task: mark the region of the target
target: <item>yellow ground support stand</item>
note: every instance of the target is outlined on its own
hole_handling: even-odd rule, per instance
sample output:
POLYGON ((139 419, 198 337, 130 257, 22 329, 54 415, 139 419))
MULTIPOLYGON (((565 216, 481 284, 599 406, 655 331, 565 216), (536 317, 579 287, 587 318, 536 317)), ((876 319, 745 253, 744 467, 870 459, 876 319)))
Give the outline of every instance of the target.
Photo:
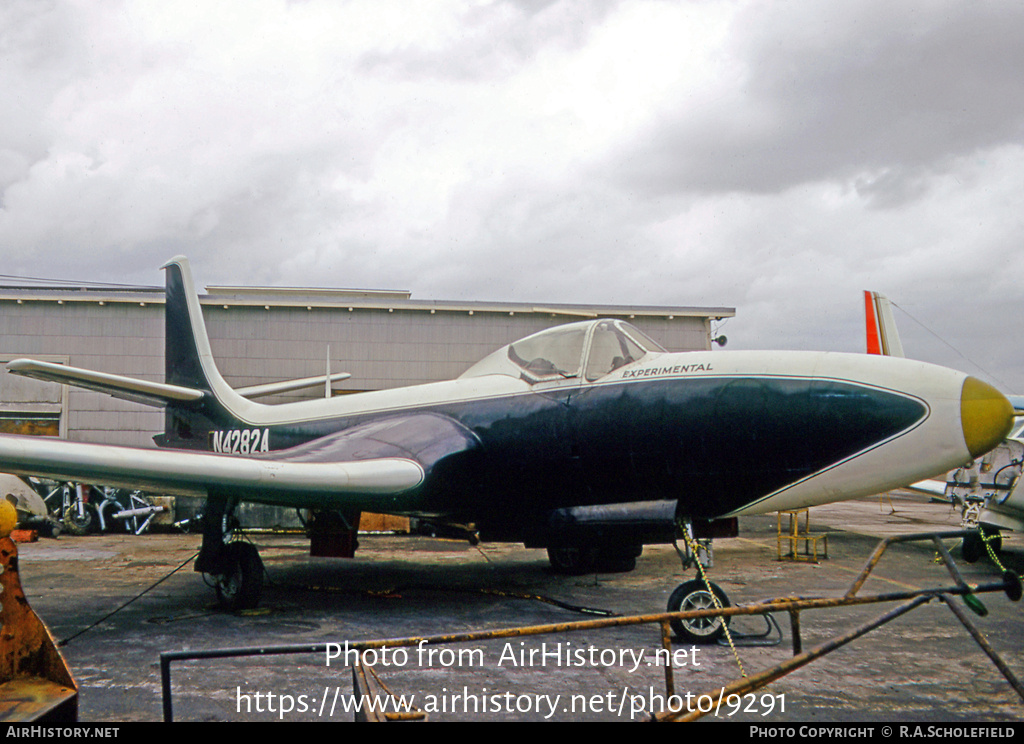
POLYGON ((0 618, 0 722, 24 721, 73 722, 77 720, 77 686, 48 629, 30 607, 20 584, 16 544, 7 536, 16 522, 16 514, 8 519, 8 508, 12 516, 15 508, 6 500, 0 499, 0 618))
POLYGON ((819 542, 822 546, 822 557, 828 559, 828 533, 811 534, 809 527, 809 509, 799 509, 801 510, 781 511, 777 513, 777 548, 779 560, 787 559, 797 561, 819 562, 819 542), (788 517, 788 531, 783 531, 784 517, 788 517), (803 552, 798 552, 799 542, 803 540, 803 552), (784 553, 783 548, 784 543, 788 544, 788 552, 784 553), (803 529, 799 526, 803 515, 803 529))

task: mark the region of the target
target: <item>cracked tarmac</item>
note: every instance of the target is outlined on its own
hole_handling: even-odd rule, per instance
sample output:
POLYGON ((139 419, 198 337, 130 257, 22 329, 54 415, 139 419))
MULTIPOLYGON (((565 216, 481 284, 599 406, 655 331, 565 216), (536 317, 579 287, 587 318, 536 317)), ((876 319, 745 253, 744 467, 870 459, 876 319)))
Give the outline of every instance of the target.
MULTIPOLYGON (((397 535, 363 535, 354 560, 310 558, 304 536, 253 535, 268 573, 263 602, 255 612, 231 613, 217 610, 213 593, 190 568, 200 540, 192 534, 66 536, 20 546, 21 579, 30 602, 58 639, 80 687, 80 718, 90 722, 159 721, 161 716, 160 652, 397 638, 595 619, 571 607, 628 615, 663 612, 670 592, 694 572, 682 570, 673 546, 647 546, 634 572, 568 577, 550 572, 545 553, 516 545, 467 543, 397 535)), ((432 704, 428 720, 638 720, 665 695, 664 671, 651 662, 661 642, 658 625, 581 630, 569 634, 490 640, 448 647, 452 655, 423 656, 416 648, 375 669, 395 695, 414 695, 421 708, 432 704), (580 664, 514 663, 520 650, 588 651, 580 664), (645 663, 605 663, 618 651, 644 652, 645 663)), ((935 600, 784 678, 705 719, 771 722, 1018 721, 1024 719, 1023 702, 947 608, 935 600)), ((779 596, 842 596, 882 535, 959 529, 958 517, 945 505, 899 493, 812 509, 812 529, 829 533, 829 558, 817 564, 777 560, 775 515, 742 518, 740 538, 716 540, 711 577, 735 604, 779 596)), ((338 703, 353 691, 349 667, 327 664, 323 654, 297 655, 175 663, 172 668, 174 718, 181 721, 352 720, 338 703)), ((738 618, 732 625, 738 648, 701 646, 676 673, 676 693, 706 694, 739 677, 773 666, 793 656, 788 614, 776 612, 782 640, 771 646, 749 638, 771 628, 762 617, 738 618)), ((932 546, 897 545, 884 557, 863 592, 884 592, 952 585, 932 546)), ((972 619, 1015 674, 1024 675, 1019 648, 1024 626, 1020 605, 997 593, 981 597, 990 614, 972 619)), ((890 610, 890 604, 802 612, 801 631, 805 650, 890 610)), ((952 551, 968 583, 998 582, 999 573, 990 562, 965 563, 952 551)), ((1008 533, 1000 559, 1019 573, 1024 569, 1024 538, 1008 533)), ((673 651, 689 650, 691 644, 675 642, 673 651)))

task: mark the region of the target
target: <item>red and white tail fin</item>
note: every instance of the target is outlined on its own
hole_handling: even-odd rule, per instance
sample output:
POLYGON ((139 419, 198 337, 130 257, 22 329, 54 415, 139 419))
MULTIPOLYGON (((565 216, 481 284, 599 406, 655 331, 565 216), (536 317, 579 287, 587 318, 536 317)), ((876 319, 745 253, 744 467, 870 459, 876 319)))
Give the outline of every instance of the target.
POLYGON ((864 291, 866 324, 867 353, 872 354, 904 357, 904 352, 892 311, 892 305, 886 297, 876 292, 864 291))

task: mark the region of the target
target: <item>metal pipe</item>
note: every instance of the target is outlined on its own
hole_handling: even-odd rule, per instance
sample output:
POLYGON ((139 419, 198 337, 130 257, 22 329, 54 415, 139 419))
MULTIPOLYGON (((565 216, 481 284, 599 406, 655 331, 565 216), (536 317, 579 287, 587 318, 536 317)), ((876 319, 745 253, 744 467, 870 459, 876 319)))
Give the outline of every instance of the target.
MULTIPOLYGON (((349 642, 348 648, 358 651, 387 647, 391 648, 468 642, 637 625, 653 623, 666 623, 670 620, 717 616, 760 615, 775 612, 850 606, 915 599, 926 601, 940 594, 963 594, 1005 591, 1005 585, 1000 583, 979 585, 972 587, 908 591, 849 598, 789 598, 765 600, 759 603, 714 609, 617 617, 524 627, 434 635, 349 642)), ((213 649, 202 651, 161 652, 160 658, 164 703, 164 721, 172 721, 170 697, 170 664, 175 661, 276 655, 302 653, 326 653, 329 646, 338 644, 319 643, 311 644, 213 649)))
POLYGON ((940 598, 964 626, 978 644, 1007 680, 1024 702, 1024 687, 1005 663, 992 647, 985 636, 980 632, 963 610, 945 595, 940 595, 940 598))
MULTIPOLYGON (((749 604, 721 608, 605 618, 563 623, 438 635, 348 642, 347 648, 358 651, 387 647, 391 648, 468 642, 657 623, 661 625, 662 648, 670 650, 669 620, 748 615, 765 615, 775 612, 789 612, 793 631, 794 657, 784 664, 735 684, 739 689, 763 679, 760 686, 856 638, 874 628, 938 596, 952 608, 948 596, 968 596, 980 593, 1002 591, 1012 599, 1019 599, 1019 582, 1013 587, 1005 577, 1002 582, 970 585, 965 582, 939 540, 963 537, 972 532, 962 530, 942 533, 924 533, 891 537, 881 541, 846 594, 839 598, 810 598, 792 597, 768 599, 749 604), (941 552, 956 586, 862 596, 856 595, 890 544, 931 539, 942 547, 941 552), (803 610, 851 606, 898 601, 908 602, 875 622, 805 653, 801 653, 799 612, 803 610)), ((303 653, 326 653, 328 648, 337 644, 320 643, 280 646, 216 649, 201 651, 163 652, 160 657, 164 718, 168 723, 172 720, 170 664, 175 661, 303 653)), ((673 695, 674 679, 671 662, 666 667, 666 686, 673 695)), ((986 642, 978 641, 991 657, 996 660, 986 642)))
POLYGON ((799 655, 802 650, 802 641, 800 631, 800 618, 799 611, 792 608, 789 612, 791 628, 792 642, 793 652, 794 656, 799 655))
MULTIPOLYGON (((794 657, 758 674, 738 680, 721 688, 711 695, 712 699, 718 697, 721 701, 732 695, 742 695, 760 688, 836 649, 853 641, 880 626, 931 600, 933 596, 919 596, 876 619, 840 637, 822 644, 807 652, 794 657)), ((652 720, 661 721, 694 721, 712 711, 697 710, 662 713, 652 716, 652 720)))
POLYGON ((671 632, 670 623, 667 619, 660 622, 662 649, 666 651, 666 657, 671 662, 665 665, 665 671, 666 689, 669 696, 673 695, 675 687, 674 682, 674 670, 671 661, 671 632))
POLYGON ((937 541, 943 539, 951 539, 962 538, 974 533, 969 530, 958 530, 938 533, 917 533, 906 535, 891 536, 880 541, 862 569, 861 573, 857 576, 847 593, 845 597, 852 598, 858 592, 888 547, 893 544, 925 540, 937 541))

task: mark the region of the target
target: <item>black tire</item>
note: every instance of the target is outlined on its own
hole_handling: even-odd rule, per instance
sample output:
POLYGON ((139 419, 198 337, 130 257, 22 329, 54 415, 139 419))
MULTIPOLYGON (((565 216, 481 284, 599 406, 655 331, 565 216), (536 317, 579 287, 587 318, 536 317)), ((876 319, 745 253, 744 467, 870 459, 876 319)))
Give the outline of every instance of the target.
POLYGON ((985 551, 983 543, 980 537, 977 533, 972 533, 963 538, 961 546, 961 553, 964 560, 969 563, 974 563, 978 561, 985 551))
POLYGON ((567 575, 579 575, 589 573, 594 570, 598 554, 596 548, 575 544, 551 545, 547 549, 550 565, 556 573, 567 575))
POLYGON ((643 546, 627 544, 623 546, 607 547, 599 551, 597 559, 597 571, 605 573, 623 573, 633 571, 636 566, 637 558, 642 554, 643 546))
MULTIPOLYGON (((718 604, 723 608, 731 606, 726 594, 721 588, 710 582, 711 593, 702 580, 690 580, 678 586, 672 593, 668 602, 667 611, 674 612, 711 609, 716 607, 711 591, 718 600, 718 604)), ((679 639, 695 643, 713 643, 723 636, 729 618, 717 617, 704 617, 687 619, 671 619, 670 626, 679 639)))
POLYGON ((627 573, 633 571, 636 566, 636 557, 610 556, 601 556, 596 567, 597 572, 602 573, 627 573))
MULTIPOLYGON (((961 554, 965 561, 969 563, 974 563, 987 554, 985 543, 980 532, 972 533, 963 539, 961 546, 961 554)), ((997 554, 1001 549, 1001 535, 997 532, 986 536, 993 551, 997 554)))
POLYGON ((613 546, 601 545, 561 544, 548 547, 549 562, 556 573, 567 575, 580 575, 588 573, 620 573, 635 570, 636 559, 642 552, 643 546, 630 544, 613 546))
POLYGON ((230 610, 254 609, 258 604, 262 593, 263 579, 263 565, 256 548, 248 542, 237 541, 225 545, 225 564, 227 568, 225 575, 216 577, 216 591, 220 604, 230 610))
POLYGON ((62 516, 62 521, 64 528, 69 534, 79 536, 88 534, 92 530, 93 524, 93 515, 91 506, 85 506, 80 516, 76 505, 72 504, 64 512, 62 516))

